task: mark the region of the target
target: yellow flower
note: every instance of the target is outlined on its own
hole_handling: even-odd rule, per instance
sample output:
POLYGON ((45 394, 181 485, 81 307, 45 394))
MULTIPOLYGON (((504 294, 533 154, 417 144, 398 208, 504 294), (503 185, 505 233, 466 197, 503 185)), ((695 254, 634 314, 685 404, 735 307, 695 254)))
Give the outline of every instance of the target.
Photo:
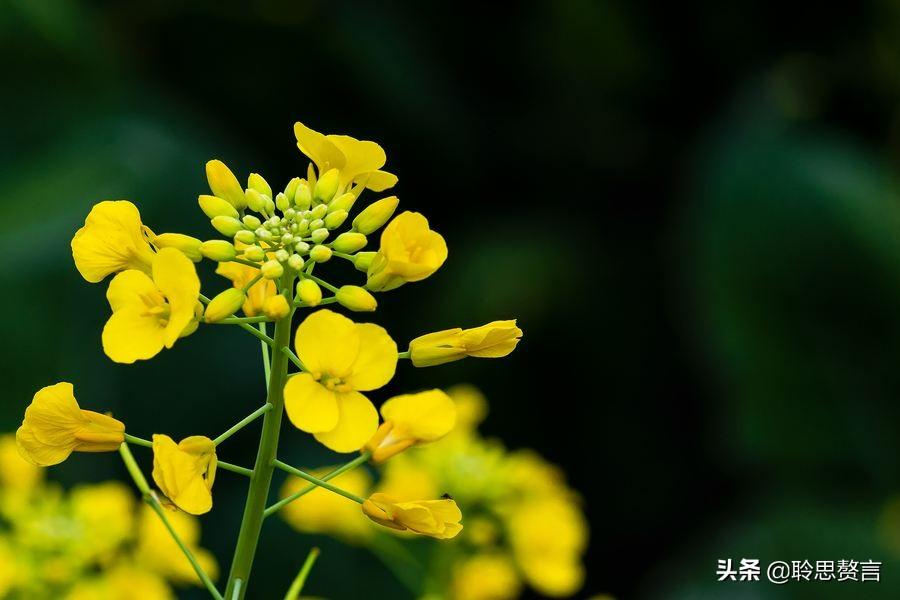
POLYGON ((448 395, 440 390, 436 389, 418 393, 402 395, 391 398, 381 406, 381 414, 384 421, 365 447, 372 452, 372 458, 375 463, 380 463, 405 450, 413 445, 435 441, 445 436, 453 429, 456 419, 455 405, 448 395))
POLYGON ((128 487, 119 482, 113 481, 94 485, 84 485, 71 490, 70 501, 73 516, 82 528, 82 539, 78 550, 85 552, 87 556, 108 559, 112 557, 119 546, 133 535, 134 527, 134 497, 128 487))
POLYGON ((196 318, 196 310, 200 289, 200 283, 194 266, 184 254, 173 248, 162 248, 155 258, 152 267, 152 278, 140 271, 130 270, 118 274, 111 282, 106 295, 113 312, 103 329, 102 339, 104 351, 115 362, 128 363, 153 357, 164 348, 171 348, 196 318))
POLYGON ((415 366, 420 367, 437 365, 462 359, 467 356, 486 358, 494 358, 506 356, 514 350, 522 335, 522 330, 516 326, 516 320, 493 321, 477 328, 468 329, 454 328, 424 335, 412 340, 409 346, 410 358, 415 366))
POLYGON ((94 578, 81 580, 65 595, 65 600, 132 600, 136 598, 143 600, 175 600, 174 592, 161 577, 132 565, 120 564, 94 578))
POLYGON ((566 597, 574 593, 582 586, 585 574, 580 559, 587 543, 587 525, 581 511, 573 503, 562 498, 552 497, 523 503, 513 510, 507 520, 510 542, 515 559, 528 583, 543 594, 556 597, 566 597))
POLYGON ((329 448, 338 452, 351 452, 360 449, 374 434, 378 425, 378 415, 372 403, 360 392, 373 390, 384 386, 394 376, 397 360, 396 344, 382 327, 371 323, 358 324, 343 316, 328 310, 319 310, 306 318, 297 329, 295 343, 296 353, 306 370, 290 378, 284 389, 285 408, 292 423, 301 430, 315 434, 316 439, 329 448))
POLYGON ((448 255, 447 246, 442 236, 429 228, 428 220, 419 213, 407 211, 400 214, 389 223, 382 233, 379 250, 373 258, 367 272, 367 288, 373 291, 386 291, 394 289, 406 283, 423 280, 435 272, 444 262, 448 255))
POLYGON ((456 429, 470 431, 475 429, 487 416, 488 410, 487 402, 482 392, 472 385, 466 384, 458 384, 447 389, 447 393, 454 402, 457 416, 456 429))
POLYGON ((397 176, 381 170, 387 160, 384 150, 375 142, 360 140, 344 135, 323 135, 298 122, 293 126, 299 150, 316 164, 320 176, 331 169, 338 169, 340 173, 340 189, 345 189, 350 183, 358 183, 371 190, 378 192, 389 188, 396 184, 397 176))
POLYGON ((72 383, 62 382, 41 389, 35 395, 30 406, 26 409, 23 422, 16 434, 16 439, 21 455, 27 460, 38 466, 49 466, 61 463, 74 451, 89 452, 115 451, 124 440, 124 424, 109 416, 80 408, 74 396, 72 383))
POLYGON ((149 273, 154 256, 153 249, 148 240, 148 231, 141 221, 139 212, 135 205, 127 201, 103 201, 94 206, 85 221, 85 225, 77 231, 71 243, 73 257, 78 271, 88 282, 97 283, 112 273, 132 269, 149 273))
POLYGON ((209 438, 202 436, 189 436, 177 444, 167 435, 153 434, 154 467, 152 474, 153 479, 166 496, 177 506, 188 513, 196 515, 208 512, 212 507, 212 496, 211 491, 215 478, 217 460, 214 443, 209 438))
MULTIPOLYGON (((285 506, 280 512, 288 523, 299 531, 306 533, 321 533, 337 535, 350 541, 358 541, 372 531, 371 525, 364 517, 353 503, 329 491, 317 488, 285 506)), ((333 484, 358 496, 365 496, 369 492, 371 485, 371 477, 363 470, 356 469, 343 473, 329 481, 333 484)), ((307 481, 296 477, 289 477, 282 488, 281 497, 286 497, 310 485, 307 481)), ((330 469, 316 469, 308 472, 319 478, 323 477, 330 469)))
POLYGON ((440 539, 449 539, 455 537, 463 528, 460 522, 462 515, 454 500, 450 499, 399 502, 394 498, 382 493, 374 493, 362 505, 363 513, 377 523, 398 530, 408 530, 412 532, 440 539))
POLYGON ((517 598, 521 590, 521 583, 512 560, 508 556, 498 553, 478 554, 461 562, 454 568, 452 585, 453 597, 457 600, 506 600, 517 598))
POLYGON ((441 443, 427 448, 416 454, 402 454, 385 464, 376 490, 402 501, 439 496, 444 488, 443 483, 437 480, 440 474, 438 469, 432 468, 436 465, 427 464, 420 460, 423 454, 437 449, 445 443, 441 443))
MULTIPOLYGON (((267 300, 278 294, 275 282, 269 279, 263 278, 248 289, 242 309, 245 315, 249 317, 257 316, 262 314, 267 300)), ((258 269, 235 262, 225 262, 218 265, 216 273, 231 280, 234 288, 241 289, 260 273, 258 269)))
POLYGON ((6 490, 13 490, 28 492, 40 483, 44 474, 43 470, 23 458, 18 450, 14 434, 0 435, 0 485, 6 490))
MULTIPOLYGON (((136 563, 145 569, 163 576, 176 583, 200 585, 200 581, 189 561, 181 551, 158 515, 149 506, 144 505, 140 513, 136 538, 138 542, 135 554, 136 563)), ((199 546, 200 528, 198 520, 185 512, 171 511, 165 514, 178 535, 195 556, 203 569, 213 581, 218 577, 218 566, 212 554, 199 546)))

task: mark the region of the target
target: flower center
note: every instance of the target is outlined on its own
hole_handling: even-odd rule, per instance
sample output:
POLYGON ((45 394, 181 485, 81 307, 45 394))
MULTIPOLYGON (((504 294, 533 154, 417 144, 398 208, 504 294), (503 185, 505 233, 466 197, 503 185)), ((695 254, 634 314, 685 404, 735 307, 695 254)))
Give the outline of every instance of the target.
POLYGON ((170 315, 170 307, 162 293, 157 292, 139 294, 144 304, 145 309, 140 315, 146 317, 154 317, 158 319, 161 326, 167 326, 170 315))
POLYGON ((352 391, 351 386, 340 378, 329 374, 324 374, 316 373, 314 376, 316 380, 328 390, 340 393, 352 391))

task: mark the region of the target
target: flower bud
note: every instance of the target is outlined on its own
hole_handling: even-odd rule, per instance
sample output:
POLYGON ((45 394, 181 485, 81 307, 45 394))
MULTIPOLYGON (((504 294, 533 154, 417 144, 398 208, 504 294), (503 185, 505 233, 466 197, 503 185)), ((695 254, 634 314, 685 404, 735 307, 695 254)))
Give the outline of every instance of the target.
POLYGON ((375 310, 378 305, 374 296, 362 287, 351 285, 344 285, 339 288, 335 295, 338 303, 351 310, 361 312, 370 312, 375 310))
POLYGON ((293 235, 290 234, 290 233, 286 233, 281 236, 281 241, 283 245, 289 245, 293 243, 294 239, 293 235))
POLYGON ((314 281, 305 277, 299 281, 296 288, 298 298, 306 305, 312 307, 316 306, 322 301, 322 291, 318 284, 314 281))
POLYGON ((318 205, 310 211, 310 220, 316 220, 324 218, 328 211, 327 205, 318 205))
POLYGON ((288 259, 287 263, 290 268, 295 271, 299 271, 304 267, 305 262, 301 256, 297 254, 292 254, 288 259))
POLYGON ((303 219, 296 223, 297 229, 296 233, 301 234, 307 234, 310 228, 309 226, 310 224, 307 219, 303 219))
POLYGON ((320 176, 315 184, 314 197, 317 201, 325 203, 329 202, 333 197, 339 184, 339 173, 338 169, 332 168, 320 176))
POLYGON ((366 236, 361 233, 355 232, 344 232, 337 237, 333 244, 333 250, 344 253, 353 253, 366 246, 367 240, 366 236))
POLYGON ((278 209, 282 211, 287 210, 290 206, 290 202, 287 197, 284 193, 279 193, 275 199, 275 204, 278 209))
POLYGON ((219 232, 227 237, 232 237, 239 231, 243 230, 243 224, 236 218, 225 216, 216 216, 211 221, 212 226, 219 232))
POLYGON ((244 257, 248 260, 255 262, 259 262, 265 259, 265 253, 261 247, 254 245, 248 247, 244 249, 244 257))
POLYGON ((254 232, 246 230, 243 230, 236 233, 234 237, 236 241, 245 244, 253 244, 256 240, 256 236, 254 232))
POLYGON ((314 220, 309 223, 309 229, 315 231, 313 230, 319 229, 324 227, 324 220, 320 218, 314 220))
POLYGON ((329 231, 324 228, 320 228, 315 230, 310 234, 313 242, 318 244, 324 241, 329 235, 329 231))
POLYGON ((350 192, 347 192, 331 201, 328 206, 328 212, 334 212, 340 210, 350 211, 352 207, 357 199, 356 195, 350 192))
POLYGON ((293 177, 288 183, 284 190, 284 195, 293 203, 296 191, 301 181, 300 177, 293 177))
POLYGON ((332 256, 332 250, 326 246, 316 245, 310 251, 309 255, 311 260, 315 262, 320 263, 328 261, 332 256))
POLYGON ((252 188, 248 188, 245 192, 246 203, 248 208, 257 213, 262 213, 265 206, 265 199, 258 191, 252 188))
POLYGON ((354 267, 358 270, 364 272, 368 271, 373 259, 378 252, 373 251, 368 252, 360 252, 355 255, 354 262, 354 267))
POLYGON ((227 201, 236 209, 240 210, 247 205, 244 193, 237 179, 227 166, 221 160, 212 160, 206 163, 206 173, 209 185, 214 195, 227 201))
POLYGON ((335 229, 341 226, 348 216, 348 212, 342 209, 337 211, 336 211, 329 214, 325 217, 324 222, 325 227, 329 229, 335 229))
POLYGON ((246 227, 247 227, 253 231, 261 226, 261 222, 259 218, 254 215, 247 214, 243 216, 242 221, 246 227))
POLYGON ((272 235, 270 231, 262 227, 256 229, 254 233, 258 239, 263 240, 267 240, 271 239, 272 235))
POLYGON ((278 294, 268 298, 264 301, 263 308, 264 313, 269 319, 278 320, 287 316, 290 312, 290 307, 286 298, 282 294, 278 294))
POLYGON ((399 199, 395 196, 391 196, 377 201, 365 208, 353 221, 353 228, 363 234, 369 234, 375 231, 384 225, 391 217, 395 211, 399 203, 399 199))
POLYGON ((200 252, 205 258, 219 262, 224 262, 232 260, 236 255, 236 250, 232 243, 222 240, 209 240, 202 243, 200 247, 200 252))
POLYGON ((248 180, 248 188, 253 189, 260 193, 261 195, 270 197, 273 195, 271 187, 263 177, 256 173, 250 173, 248 180))
POLYGON ((236 288, 231 288, 222 292, 213 298, 206 308, 204 316, 206 322, 214 323, 231 316, 240 309, 245 300, 245 295, 242 289, 236 288))
POLYGON ((276 260, 269 260, 261 266, 261 272, 266 279, 275 279, 282 276, 284 271, 283 266, 276 260))
POLYGON ((296 253, 304 254, 309 253, 310 247, 308 243, 301 241, 295 244, 294 248, 296 253))
POLYGON ((274 213, 275 207, 275 203, 271 198, 267 197, 263 197, 264 203, 264 211, 266 214, 270 214, 274 213))
POLYGON ((286 250, 282 248, 275 252, 275 259, 282 263, 286 262, 289 258, 289 254, 286 250))
POLYGON ((300 181, 294 194, 294 204, 298 210, 308 210, 312 202, 312 194, 308 184, 304 181, 300 181))
POLYGON ((198 200, 199 206, 206 216, 211 219, 217 216, 227 216, 237 218, 239 213, 230 202, 218 197, 209 195, 199 195, 198 200))
POLYGON ((187 235, 175 233, 166 233, 155 236, 152 241, 157 248, 171 247, 179 250, 193 262, 199 262, 202 258, 200 251, 201 240, 187 235))

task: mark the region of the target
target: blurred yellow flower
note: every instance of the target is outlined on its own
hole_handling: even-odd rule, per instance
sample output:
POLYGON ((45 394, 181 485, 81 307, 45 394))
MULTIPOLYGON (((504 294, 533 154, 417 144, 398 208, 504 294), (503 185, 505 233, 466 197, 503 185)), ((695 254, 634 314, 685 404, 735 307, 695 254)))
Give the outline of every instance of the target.
POLYGON ((516 320, 493 321, 477 328, 466 329, 456 328, 423 335, 412 340, 409 345, 410 358, 415 366, 420 367, 437 365, 459 360, 467 356, 485 358, 495 358, 507 356, 514 350, 522 336, 522 330, 516 326, 516 320))
POLYGON ((396 185, 397 176, 381 170, 387 160, 384 150, 375 142, 356 139, 345 135, 324 135, 313 130, 298 121, 294 126, 298 149, 316 164, 320 176, 332 169, 338 169, 340 176, 340 190, 352 183, 358 183, 373 191, 382 191, 396 185))
POLYGON ((374 434, 378 425, 378 414, 371 402, 360 392, 377 389, 389 382, 395 372, 397 360, 396 344, 382 327, 370 323, 358 324, 343 316, 328 310, 319 310, 306 318, 297 329, 295 343, 296 352, 306 371, 290 377, 284 389, 285 409, 292 423, 301 430, 314 434, 317 440, 336 452, 349 452, 359 450, 374 434))
POLYGON ((395 498, 383 493, 374 493, 362 505, 363 513, 377 523, 394 529, 405 530, 440 539, 450 539, 459 534, 463 527, 460 523, 462 515, 455 501, 450 499, 398 502, 395 498))
POLYGON ((74 488, 70 494, 70 505, 74 519, 82 529, 83 543, 79 545, 79 551, 91 557, 97 557, 102 561, 108 561, 120 546, 132 537, 135 523, 134 516, 134 498, 132 492, 121 482, 108 482, 94 485, 84 485, 74 488))
MULTIPOLYGON (((187 558, 181 551, 161 520, 149 506, 143 505, 139 516, 137 534, 137 546, 135 552, 135 562, 143 568, 159 574, 173 582, 196 585, 200 583, 196 573, 187 558)), ((186 513, 174 510, 167 513, 167 518, 181 539, 195 556, 203 569, 213 581, 218 577, 218 566, 212 554, 199 546, 200 526, 196 518, 186 513)))
POLYGON ((183 253, 173 248, 162 248, 155 258, 152 267, 152 278, 143 272, 135 270, 124 271, 113 278, 106 295, 113 312, 103 329, 102 338, 104 351, 115 362, 128 363, 153 357, 164 348, 171 348, 196 317, 196 310, 200 289, 200 284, 194 265, 183 253))
MULTIPOLYGON (((335 535, 352 542, 356 542, 368 535, 372 530, 371 525, 352 502, 327 490, 317 488, 288 504, 280 511, 286 521, 297 530, 307 533, 322 533, 335 535)), ((345 472, 329 481, 333 484, 358 496, 367 496, 371 486, 371 477, 363 470, 356 469, 345 472)), ((281 490, 281 498, 286 497, 310 485, 306 480, 291 476, 285 482, 281 490)), ((331 469, 316 469, 308 472, 320 479, 331 469)))
POLYGON ((447 389, 447 394, 454 401, 457 417, 455 431, 470 431, 476 428, 487 416, 488 408, 487 402, 482 392, 472 385, 466 384, 458 384, 447 389))
POLYGON ((436 478, 437 474, 420 460, 422 452, 428 452, 429 449, 425 449, 414 456, 402 454, 395 457, 386 464, 376 490, 401 500, 413 500, 419 498, 437 497, 442 492, 436 478))
POLYGON ((5 537, 0 537, 0 598, 6 598, 8 594, 20 577, 21 573, 13 548, 5 537))
POLYGON ((406 283, 423 280, 435 272, 445 261, 448 255, 446 243, 440 234, 430 229, 427 219, 421 213, 406 211, 394 218, 382 232, 380 247, 370 264, 367 273, 367 289, 374 291, 386 291, 394 289, 406 283))
POLYGON ((445 436, 453 429, 456 419, 455 405, 448 395, 440 390, 435 389, 414 394, 407 394, 393 397, 383 404, 380 411, 384 421, 366 445, 366 449, 372 452, 372 460, 376 463, 380 463, 416 444, 433 442, 445 436))
POLYGON ((507 519, 511 549, 526 581, 533 587, 545 595, 556 597, 569 596, 580 588, 584 579, 584 569, 580 560, 586 546, 588 533, 586 520, 580 511, 573 503, 561 498, 550 497, 527 502, 514 508, 507 519))
POLYGON ((85 225, 77 231, 71 243, 72 252, 76 267, 85 280, 96 284, 110 274, 121 271, 133 269, 149 273, 154 256, 153 249, 148 240, 148 229, 142 224, 138 208, 129 201, 102 201, 93 207, 85 221, 85 225))
MULTIPOLYGON (((245 315, 251 317, 261 315, 267 300, 278 295, 275 282, 270 279, 262 278, 249 288, 246 293, 246 297, 242 308, 245 315)), ((235 262, 218 263, 216 273, 231 280, 234 288, 242 289, 254 279, 259 273, 259 269, 235 262)))
POLYGON ((26 409, 23 422, 16 434, 17 444, 22 457, 39 466, 50 466, 63 462, 73 451, 90 452, 115 451, 124 439, 124 424, 109 416, 81 409, 75 399, 72 383, 62 382, 41 389, 34 396, 31 405, 26 409))
POLYGON ((99 576, 78 582, 69 593, 65 596, 65 600, 175 600, 175 595, 164 579, 135 565, 121 565, 99 576))
POLYGON ((500 553, 477 554, 463 561, 457 565, 453 572, 452 587, 453 599, 458 600, 508 600, 518 597, 522 587, 513 562, 508 556, 500 553))
POLYGON ((0 436, 0 485, 4 491, 21 491, 28 492, 40 483, 43 479, 44 471, 34 464, 24 459, 18 449, 15 436, 10 434, 0 436))
POLYGON ((184 511, 196 515, 203 514, 212 509, 212 496, 211 491, 215 478, 217 461, 215 444, 208 437, 200 436, 187 437, 177 444, 168 435, 154 434, 152 439, 154 456, 152 477, 163 492, 174 504, 184 511))

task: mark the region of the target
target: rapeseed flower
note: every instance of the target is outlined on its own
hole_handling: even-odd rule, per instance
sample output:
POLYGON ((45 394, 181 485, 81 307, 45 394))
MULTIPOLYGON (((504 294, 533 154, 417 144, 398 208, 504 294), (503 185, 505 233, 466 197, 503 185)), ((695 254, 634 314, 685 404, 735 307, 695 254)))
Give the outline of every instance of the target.
POLYGON ((384 421, 366 445, 366 449, 372 452, 372 460, 379 464, 414 445, 436 441, 448 434, 454 427, 456 420, 456 412, 453 400, 443 391, 435 389, 414 394, 407 394, 394 397, 384 403, 380 411, 384 421))
POLYGON ((373 141, 358 140, 350 136, 333 134, 325 135, 315 131, 297 121, 293 127, 299 150, 315 163, 320 177, 335 168, 339 174, 339 189, 343 189, 353 183, 357 183, 371 190, 379 192, 389 188, 396 184, 397 176, 381 170, 386 162, 386 155, 382 147, 373 141))
POLYGON ((514 350, 521 338, 523 331, 516 326, 516 320, 493 321, 480 327, 468 329, 455 328, 423 335, 412 340, 409 345, 410 358, 415 366, 420 367, 437 365, 459 360, 466 357, 495 358, 507 356, 514 350))
POLYGON ((94 206, 85 221, 85 225, 77 231, 71 243, 72 252, 76 267, 85 280, 96 284, 110 274, 131 269, 149 273, 154 257, 154 251, 149 242, 150 231, 143 225, 137 206, 128 201, 103 201, 94 206))
MULTIPOLYGON (((358 542, 367 537, 372 531, 371 523, 361 514, 357 506, 342 497, 327 490, 316 488, 285 506, 281 511, 283 517, 293 528, 306 533, 322 533, 334 535, 351 542, 358 542)), ((372 484, 371 477, 363 470, 358 469, 345 472, 329 480, 333 484, 358 496, 364 496, 368 494, 372 484)), ((286 497, 310 485, 307 481, 291 475, 285 482, 281 490, 281 498, 286 497)), ((320 479, 327 474, 330 469, 321 468, 307 471, 320 479)))
POLYGON ((419 213, 406 211, 394 218, 382 232, 380 247, 368 267, 366 288, 373 291, 389 291, 406 283, 423 280, 435 272, 444 262, 448 255, 446 243, 440 234, 430 229, 427 219, 419 213))
POLYGON ((377 523, 394 529, 416 533, 440 539, 450 539, 459 534, 463 527, 460 523, 462 515, 455 501, 450 499, 399 502, 393 497, 383 493, 374 493, 362 505, 363 513, 377 523))
POLYGON ((215 478, 217 463, 215 445, 210 438, 202 436, 189 436, 177 444, 168 435, 154 434, 153 439, 154 467, 152 473, 153 479, 167 497, 178 507, 188 513, 196 515, 208 512, 212 507, 212 488, 215 478))
POLYGON ((510 600, 519 596, 522 585, 514 564, 508 555, 497 552, 478 554, 464 560, 454 568, 451 588, 454 600, 510 600))

